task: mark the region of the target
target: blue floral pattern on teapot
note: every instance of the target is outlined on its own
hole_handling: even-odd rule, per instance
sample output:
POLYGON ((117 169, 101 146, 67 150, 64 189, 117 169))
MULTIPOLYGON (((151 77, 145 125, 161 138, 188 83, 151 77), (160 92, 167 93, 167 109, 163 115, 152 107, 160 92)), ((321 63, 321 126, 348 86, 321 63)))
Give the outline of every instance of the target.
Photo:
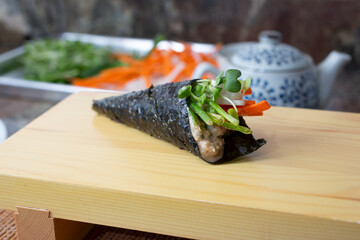
POLYGON ((278 75, 275 80, 267 75, 257 74, 252 74, 252 84, 253 94, 249 96, 245 96, 245 99, 258 101, 267 100, 271 105, 295 107, 312 108, 317 106, 317 91, 318 91, 314 73, 311 71, 307 71, 300 74, 293 74, 279 77, 278 75), (274 85, 274 81, 276 82, 274 85))
POLYGON ((282 48, 284 49, 278 49, 272 48, 274 49, 259 48, 255 45, 251 45, 243 51, 237 53, 235 56, 243 62, 254 62, 257 64, 265 64, 269 66, 273 66, 276 65, 280 67, 288 65, 302 61, 302 57, 300 53, 292 49, 282 48))

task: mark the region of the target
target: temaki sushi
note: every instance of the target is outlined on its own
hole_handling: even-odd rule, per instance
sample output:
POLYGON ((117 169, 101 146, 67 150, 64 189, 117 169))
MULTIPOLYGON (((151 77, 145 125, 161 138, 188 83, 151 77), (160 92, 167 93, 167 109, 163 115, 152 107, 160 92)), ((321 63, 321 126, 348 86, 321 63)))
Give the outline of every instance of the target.
POLYGON ((255 104, 255 101, 243 100, 243 96, 251 93, 251 77, 244 80, 239 80, 241 72, 235 69, 226 70, 225 77, 222 73, 214 79, 199 79, 173 83, 168 83, 140 91, 94 101, 93 109, 99 113, 104 114, 113 120, 145 132, 155 137, 171 143, 179 148, 187 150, 209 163, 222 163, 250 153, 256 150, 267 142, 263 139, 256 140, 253 136, 252 132, 246 124, 242 116, 261 115, 263 111, 269 109, 270 105, 265 101, 255 104))

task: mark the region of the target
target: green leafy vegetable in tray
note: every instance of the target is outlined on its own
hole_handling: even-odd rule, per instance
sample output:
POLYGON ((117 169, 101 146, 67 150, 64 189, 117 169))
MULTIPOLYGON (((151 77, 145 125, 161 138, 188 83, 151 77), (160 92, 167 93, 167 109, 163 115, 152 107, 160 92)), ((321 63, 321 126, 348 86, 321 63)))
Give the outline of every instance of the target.
POLYGON ((100 70, 116 66, 124 65, 111 57, 110 49, 97 47, 93 45, 76 41, 54 40, 40 40, 29 43, 25 47, 25 53, 22 60, 25 70, 25 78, 33 80, 45 81, 46 82, 69 83, 70 78, 79 77, 87 77, 97 74, 100 70))

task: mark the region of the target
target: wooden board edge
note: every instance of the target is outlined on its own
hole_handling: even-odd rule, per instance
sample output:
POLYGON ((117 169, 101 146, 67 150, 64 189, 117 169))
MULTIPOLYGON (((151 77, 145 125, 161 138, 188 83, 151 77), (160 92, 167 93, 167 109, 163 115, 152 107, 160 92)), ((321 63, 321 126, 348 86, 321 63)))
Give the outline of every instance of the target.
POLYGON ((113 191, 106 189, 98 189, 86 186, 61 184, 53 182, 10 176, 0 175, 0 209, 16 210, 16 205, 29 206, 45 209, 51 209, 52 217, 77 221, 131 229, 176 236, 199 239, 316 239, 360 239, 360 223, 346 222, 270 211, 266 210, 245 208, 223 205, 207 202, 194 201, 118 191, 113 191))

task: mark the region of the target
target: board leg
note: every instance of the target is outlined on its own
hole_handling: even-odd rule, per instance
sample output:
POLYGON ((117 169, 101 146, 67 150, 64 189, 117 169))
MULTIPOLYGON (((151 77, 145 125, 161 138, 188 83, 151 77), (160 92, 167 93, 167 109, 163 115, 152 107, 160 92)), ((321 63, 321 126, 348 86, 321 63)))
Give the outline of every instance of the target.
POLYGON ((83 239, 93 226, 92 224, 84 223, 75 221, 53 218, 50 217, 50 211, 48 210, 34 208, 24 207, 17 206, 17 213, 15 213, 15 218, 17 233, 18 240, 63 240, 72 239, 77 240, 83 239))

